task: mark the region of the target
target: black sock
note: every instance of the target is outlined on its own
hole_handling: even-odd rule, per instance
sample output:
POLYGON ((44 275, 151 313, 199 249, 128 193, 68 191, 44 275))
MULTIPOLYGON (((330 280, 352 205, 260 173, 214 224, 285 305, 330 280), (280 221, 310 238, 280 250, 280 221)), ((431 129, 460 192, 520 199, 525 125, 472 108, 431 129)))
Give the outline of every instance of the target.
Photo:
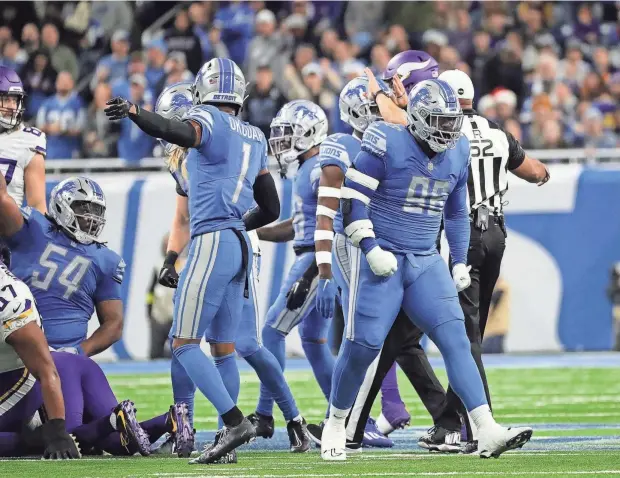
POLYGON ((226 426, 230 427, 234 427, 240 424, 244 420, 244 416, 238 407, 234 406, 231 410, 221 415, 222 420, 226 426))

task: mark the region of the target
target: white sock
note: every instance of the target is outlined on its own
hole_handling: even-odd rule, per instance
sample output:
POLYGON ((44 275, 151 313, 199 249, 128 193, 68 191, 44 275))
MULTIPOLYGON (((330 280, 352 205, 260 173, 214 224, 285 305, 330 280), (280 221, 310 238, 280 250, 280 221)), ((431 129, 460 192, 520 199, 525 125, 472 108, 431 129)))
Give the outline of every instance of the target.
POLYGON ((300 414, 298 415, 291 420, 292 421, 299 422, 300 424, 303 420, 302 416, 300 414))
POLYGON ((111 425, 114 430, 117 430, 117 418, 115 413, 112 413, 110 416, 110 421, 111 425))
POLYGON ((485 404, 485 405, 480 406, 469 412, 470 415, 477 429, 480 430, 485 429, 483 428, 497 425, 493 417, 489 406, 485 404))
POLYGON ((345 422, 351 408, 345 409, 339 409, 337 408, 332 405, 330 405, 330 420, 332 420, 336 422, 340 422, 344 423, 345 422))

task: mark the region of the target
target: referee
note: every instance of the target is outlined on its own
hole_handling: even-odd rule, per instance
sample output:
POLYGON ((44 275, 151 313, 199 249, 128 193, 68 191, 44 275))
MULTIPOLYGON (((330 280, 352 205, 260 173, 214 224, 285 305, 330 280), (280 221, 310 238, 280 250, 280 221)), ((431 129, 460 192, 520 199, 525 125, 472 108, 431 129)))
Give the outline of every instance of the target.
MULTIPOLYGON (((515 138, 496 124, 479 115, 473 108, 474 88, 469 76, 460 70, 448 70, 438 77, 450 85, 457 95, 465 116, 461 132, 469 139, 471 160, 469 168, 468 189, 471 229, 468 263, 470 267, 471 285, 458 295, 464 313, 466 328, 471 345, 472 354, 477 364, 484 384, 489 406, 491 402, 486 376, 481 358, 483 337, 493 293, 500 271, 501 263, 505 248, 506 229, 503 211, 503 197, 508 189, 508 171, 520 178, 540 186, 546 183, 550 177, 548 169, 539 161, 528 156, 515 138)), ((447 394, 448 408, 459 407, 463 417, 467 416, 464 408, 456 394, 449 388, 447 394)), ((477 447, 469 420, 465 420, 467 435, 464 439, 468 441, 466 451, 474 452, 477 447)))

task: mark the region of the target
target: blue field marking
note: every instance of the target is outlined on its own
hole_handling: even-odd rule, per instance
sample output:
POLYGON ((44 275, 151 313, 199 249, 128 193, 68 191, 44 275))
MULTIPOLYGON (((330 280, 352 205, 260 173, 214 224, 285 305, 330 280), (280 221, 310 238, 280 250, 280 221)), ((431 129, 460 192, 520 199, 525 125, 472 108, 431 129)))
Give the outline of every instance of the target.
MULTIPOLYGON (((567 367, 588 368, 620 368, 620 353, 608 352, 593 352, 589 353, 534 354, 530 355, 485 355, 483 359, 486 368, 514 369, 519 368, 563 368, 567 367)), ((106 374, 136 374, 159 373, 169 373, 171 363, 167 360, 143 361, 136 361, 105 362, 100 364, 106 374)), ((305 358, 287 359, 287 371, 311 370, 309 364, 305 358)), ((444 368, 443 360, 438 356, 432 356, 429 361, 434 368, 444 368)), ((244 361, 240 360, 238 364, 241 372, 254 370, 244 361)))

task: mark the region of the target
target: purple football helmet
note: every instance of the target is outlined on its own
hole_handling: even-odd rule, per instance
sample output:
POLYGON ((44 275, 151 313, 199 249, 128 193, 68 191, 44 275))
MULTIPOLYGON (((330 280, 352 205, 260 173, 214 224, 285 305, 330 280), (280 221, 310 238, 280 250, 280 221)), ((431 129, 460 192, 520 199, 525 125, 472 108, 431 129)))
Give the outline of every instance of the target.
POLYGON ((0 66, 0 127, 7 129, 11 129, 18 125, 22 120, 22 116, 25 110, 24 102, 25 94, 22 82, 17 73, 13 70, 4 66, 0 66))
POLYGON ((439 67, 437 62, 434 58, 424 51, 412 50, 408 50, 395 55, 389 62, 382 78, 391 85, 391 80, 398 74, 408 94, 414 86, 421 81, 437 78, 439 74, 439 67))

